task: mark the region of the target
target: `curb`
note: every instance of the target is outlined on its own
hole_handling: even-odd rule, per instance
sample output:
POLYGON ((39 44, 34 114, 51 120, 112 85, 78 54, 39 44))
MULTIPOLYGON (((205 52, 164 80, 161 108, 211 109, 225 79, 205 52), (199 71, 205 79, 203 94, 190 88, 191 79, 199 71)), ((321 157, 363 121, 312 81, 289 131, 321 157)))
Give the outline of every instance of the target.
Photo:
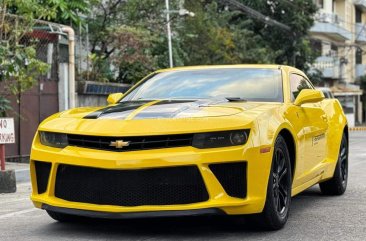
POLYGON ((30 173, 29 169, 22 169, 20 170, 15 170, 16 182, 19 183, 30 182, 30 176, 29 171, 30 173))
POLYGON ((0 173, 0 193, 15 193, 16 191, 16 180, 15 171, 13 170, 1 170, 0 173))
POLYGON ((366 127, 351 127, 350 126, 349 131, 366 131, 366 127))

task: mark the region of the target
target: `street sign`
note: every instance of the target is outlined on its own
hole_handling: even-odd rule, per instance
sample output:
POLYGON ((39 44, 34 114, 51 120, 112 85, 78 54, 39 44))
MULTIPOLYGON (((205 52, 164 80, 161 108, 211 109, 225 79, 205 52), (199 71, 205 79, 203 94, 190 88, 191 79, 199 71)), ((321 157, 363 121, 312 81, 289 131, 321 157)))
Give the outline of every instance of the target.
POLYGON ((0 144, 10 144, 15 143, 15 139, 14 124, 14 119, 12 118, 0 118, 0 144))

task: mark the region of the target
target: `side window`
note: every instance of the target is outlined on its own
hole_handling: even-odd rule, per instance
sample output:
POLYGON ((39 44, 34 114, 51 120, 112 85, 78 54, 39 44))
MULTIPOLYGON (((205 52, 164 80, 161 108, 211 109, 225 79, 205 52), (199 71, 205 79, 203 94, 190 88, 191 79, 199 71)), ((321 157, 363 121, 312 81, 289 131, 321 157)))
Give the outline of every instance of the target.
POLYGON ((292 97, 291 96, 292 101, 294 101, 302 89, 313 89, 312 85, 308 82, 309 81, 302 76, 297 74, 290 74, 290 85, 292 97))

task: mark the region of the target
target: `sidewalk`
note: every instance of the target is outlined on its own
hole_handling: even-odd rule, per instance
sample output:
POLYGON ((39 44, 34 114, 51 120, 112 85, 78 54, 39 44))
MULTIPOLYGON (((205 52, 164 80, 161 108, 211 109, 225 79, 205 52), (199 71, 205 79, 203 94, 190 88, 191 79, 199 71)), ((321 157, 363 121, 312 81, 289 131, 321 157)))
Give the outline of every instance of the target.
POLYGON ((349 130, 352 131, 366 131, 366 126, 358 126, 354 127, 350 127, 349 130))
POLYGON ((14 169, 15 171, 16 178, 16 182, 19 183, 29 182, 30 180, 29 168, 29 164, 25 163, 20 163, 6 162, 5 166, 6 170, 14 169))

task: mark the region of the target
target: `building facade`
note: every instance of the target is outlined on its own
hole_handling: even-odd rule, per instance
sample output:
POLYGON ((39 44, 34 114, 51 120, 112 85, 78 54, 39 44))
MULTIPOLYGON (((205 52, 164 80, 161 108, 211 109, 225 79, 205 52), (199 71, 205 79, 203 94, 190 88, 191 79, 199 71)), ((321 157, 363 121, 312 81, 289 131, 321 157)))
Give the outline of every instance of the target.
POLYGON ((320 56, 316 60, 314 67, 322 72, 324 80, 324 85, 332 89, 336 97, 340 100, 349 120, 350 125, 357 125, 363 122, 364 116, 362 104, 361 100, 362 92, 357 84, 357 79, 366 74, 366 0, 315 0, 319 10, 315 17, 315 22, 310 31, 313 47, 320 52, 320 56))

